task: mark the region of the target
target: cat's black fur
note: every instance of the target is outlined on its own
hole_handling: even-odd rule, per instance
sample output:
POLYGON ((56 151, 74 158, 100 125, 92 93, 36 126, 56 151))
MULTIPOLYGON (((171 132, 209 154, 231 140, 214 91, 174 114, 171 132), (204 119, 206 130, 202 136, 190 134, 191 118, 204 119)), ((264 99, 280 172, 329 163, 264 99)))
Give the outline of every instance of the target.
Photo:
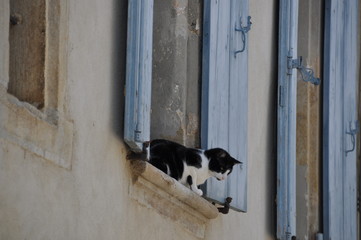
POLYGON ((156 167, 185 185, 188 185, 194 191, 201 195, 202 195, 202 191, 198 189, 197 185, 203 184, 206 179, 213 176, 220 180, 225 179, 226 175, 231 174, 234 164, 242 163, 230 156, 230 154, 221 148, 217 148, 206 150, 192 148, 188 148, 180 144, 170 141, 161 139, 157 139, 150 142, 148 157, 149 162, 156 167))

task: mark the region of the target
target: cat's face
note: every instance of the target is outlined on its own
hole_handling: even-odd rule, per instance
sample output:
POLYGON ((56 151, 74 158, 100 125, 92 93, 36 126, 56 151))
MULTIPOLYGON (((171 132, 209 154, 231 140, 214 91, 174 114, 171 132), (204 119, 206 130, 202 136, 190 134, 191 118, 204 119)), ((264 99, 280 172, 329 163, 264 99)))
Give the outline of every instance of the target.
POLYGON ((209 161, 209 169, 211 172, 211 174, 219 180, 225 180, 227 176, 231 173, 235 164, 241 164, 241 162, 237 160, 230 156, 230 154, 226 151, 220 148, 216 148, 205 151, 205 155, 208 157, 209 161))

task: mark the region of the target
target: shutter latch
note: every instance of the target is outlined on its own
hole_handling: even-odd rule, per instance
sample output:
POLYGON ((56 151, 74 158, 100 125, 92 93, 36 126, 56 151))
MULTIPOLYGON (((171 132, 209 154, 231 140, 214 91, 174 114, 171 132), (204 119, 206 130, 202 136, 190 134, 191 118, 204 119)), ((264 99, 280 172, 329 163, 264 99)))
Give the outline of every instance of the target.
POLYGON ((288 74, 291 75, 292 73, 292 69, 296 68, 297 69, 300 71, 302 78, 305 82, 309 82, 315 85, 319 85, 320 83, 320 79, 315 77, 313 69, 309 68, 306 67, 302 65, 302 56, 300 56, 296 59, 293 59, 291 55, 290 55, 288 56, 287 57, 287 62, 288 74))
MULTIPOLYGON (((231 197, 227 197, 223 207, 218 207, 218 211, 221 213, 226 214, 228 214, 230 208, 230 204, 232 200, 232 198, 231 197)), ((215 203, 212 204, 215 205, 215 203)))

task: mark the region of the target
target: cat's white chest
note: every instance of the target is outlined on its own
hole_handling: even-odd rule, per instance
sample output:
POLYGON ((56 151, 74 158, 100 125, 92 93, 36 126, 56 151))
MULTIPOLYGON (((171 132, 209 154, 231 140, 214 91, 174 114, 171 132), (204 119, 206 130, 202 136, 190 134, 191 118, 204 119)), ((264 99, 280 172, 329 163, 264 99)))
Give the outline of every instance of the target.
POLYGON ((181 179, 181 183, 183 184, 187 184, 187 178, 188 176, 192 176, 192 178, 196 185, 200 185, 202 184, 211 176, 209 172, 208 163, 208 159, 203 155, 205 154, 201 154, 202 164, 201 163, 202 167, 201 168, 197 168, 192 166, 187 166, 184 162, 184 169, 183 174, 181 179))

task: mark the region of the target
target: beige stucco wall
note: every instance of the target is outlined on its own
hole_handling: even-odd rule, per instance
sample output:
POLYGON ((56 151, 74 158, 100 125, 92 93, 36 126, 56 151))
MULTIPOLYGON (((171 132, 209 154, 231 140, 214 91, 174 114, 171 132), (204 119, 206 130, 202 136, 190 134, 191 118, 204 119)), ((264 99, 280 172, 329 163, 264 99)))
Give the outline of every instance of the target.
MULTIPOLYGON (((126 149, 122 140, 123 108, 123 89, 125 74, 126 24, 127 1, 103 0, 67 0, 60 3, 67 31, 62 32, 61 42, 66 43, 65 67, 61 68, 59 87, 60 104, 58 111, 60 118, 72 126, 69 135, 62 138, 72 140, 71 147, 66 147, 64 151, 68 151, 70 163, 63 164, 42 153, 42 146, 30 147, 16 138, 0 136, 0 239, 197 239, 194 235, 185 230, 182 226, 148 207, 143 206, 128 195, 132 184, 129 163, 126 159, 126 149)), ((272 239, 275 227, 275 176, 276 163, 274 143, 275 131, 275 107, 277 59, 277 6, 273 1, 250 0, 250 11, 253 23, 249 41, 249 138, 248 199, 248 213, 240 213, 231 211, 229 215, 222 215, 206 223, 205 239, 272 239)), ((0 34, 0 73, 3 101, 0 103, 3 107, 10 98, 4 90, 8 79, 6 34, 0 34)), ((0 4, 0 28, 7 29, 8 3, 3 1, 0 4)), ((15 119, 10 119, 11 104, 0 114, 2 131, 15 119)), ((28 108, 19 103, 19 108, 31 115, 35 122, 42 118, 35 113, 29 113, 28 108)), ((22 128, 18 124, 12 128, 22 128)), ((32 138, 38 137, 35 131, 32 138)))

